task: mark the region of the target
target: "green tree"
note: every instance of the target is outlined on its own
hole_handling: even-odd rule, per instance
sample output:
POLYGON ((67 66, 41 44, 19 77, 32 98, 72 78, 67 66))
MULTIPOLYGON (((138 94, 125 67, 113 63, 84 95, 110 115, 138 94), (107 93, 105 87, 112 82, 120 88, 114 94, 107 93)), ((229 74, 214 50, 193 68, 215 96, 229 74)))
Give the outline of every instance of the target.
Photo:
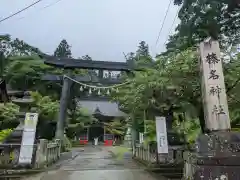
POLYGON ((125 134, 127 130, 126 122, 119 119, 114 119, 113 121, 104 123, 105 127, 106 127, 106 131, 112 134, 118 135, 121 136, 125 135, 125 134))
POLYGON ((175 4, 181 6, 178 16, 181 21, 177 28, 176 27, 177 33, 170 37, 166 48, 170 51, 183 50, 196 45, 204 39, 210 36, 215 39, 219 40, 222 47, 227 47, 232 44, 234 45, 239 44, 240 40, 239 36, 240 32, 239 28, 240 24, 239 14, 240 6, 240 2, 236 0, 200 0, 202 1, 194 0, 175 0, 175 4))
POLYGON ((43 94, 49 94, 49 93, 57 98, 60 94, 61 88, 60 86, 54 83, 45 81, 44 83, 42 80, 42 76, 46 74, 52 73, 53 74, 62 74, 63 71, 61 69, 57 69, 53 67, 45 65, 42 59, 39 58, 39 56, 19 56, 15 57, 9 57, 8 60, 8 64, 5 68, 4 73, 4 75, 8 83, 13 89, 24 90, 37 90, 41 92, 43 94))
MULTIPOLYGON (((196 48, 191 48, 178 53, 176 52, 169 53, 163 56, 159 56, 156 61, 154 67, 147 68, 142 72, 135 72, 135 77, 125 77, 126 81, 130 81, 130 83, 120 88, 119 91, 112 94, 114 99, 119 102, 121 110, 131 115, 130 123, 134 126, 142 124, 144 117, 144 110, 146 113, 146 119, 153 120, 156 115, 165 113, 163 112, 168 109, 173 105, 179 108, 175 110, 175 113, 185 113, 187 118, 184 119, 190 121, 193 119, 198 119, 200 125, 203 131, 205 126, 200 85, 199 67, 198 63, 199 55, 195 49, 196 48)), ((240 67, 239 60, 240 56, 239 52, 231 50, 228 54, 226 52, 223 65, 227 92, 229 103, 230 115, 236 117, 231 119, 236 122, 239 122, 239 111, 237 107, 240 105, 239 102, 240 97, 237 91, 240 87, 239 80, 240 77, 238 72, 240 67)))
POLYGON ((70 46, 64 38, 60 43, 56 49, 54 53, 54 56, 59 57, 65 57, 70 58, 72 54, 71 52, 71 48, 70 46))
POLYGON ((0 130, 0 143, 1 143, 12 133, 12 129, 3 129, 5 130, 0 130))
POLYGON ((131 62, 130 63, 135 61, 135 53, 131 52, 127 54, 126 59, 127 62, 131 62))
POLYGON ((9 54, 10 45, 8 44, 10 44, 10 40, 11 40, 9 35, 0 35, 0 76, 1 78, 4 74, 4 70, 7 64, 7 58, 6 58, 9 54))
POLYGON ((186 140, 189 145, 193 145, 195 142, 198 136, 201 132, 200 123, 199 125, 199 120, 197 119, 187 119, 186 121, 180 122, 177 120, 175 120, 174 124, 174 128, 175 132, 180 133, 178 134, 184 133, 185 135, 186 140))
POLYGON ((7 103, 5 104, 0 104, 0 130, 7 129, 15 128, 18 124, 19 123, 17 117, 17 115, 19 111, 19 107, 16 105, 12 103, 7 103))
POLYGON ((11 50, 11 54, 9 55, 14 56, 26 56, 39 55, 43 53, 39 50, 39 49, 28 44, 22 40, 21 40, 17 38, 13 40, 10 43, 12 49, 11 50))
MULTIPOLYGON (((139 44, 138 48, 136 52, 135 58, 134 58, 137 65, 142 66, 150 65, 153 61, 153 60, 149 52, 149 48, 148 44, 144 41, 141 41, 139 44)), ((133 55, 131 52, 129 58, 132 59, 133 55)))
POLYGON ((70 117, 71 113, 72 112, 68 111, 69 116, 67 125, 66 130, 67 135, 69 138, 73 138, 81 133, 85 126, 90 125, 92 123, 97 121, 97 119, 96 119, 89 113, 87 109, 80 107, 76 107, 76 110, 74 116, 75 117, 71 116, 70 117))
POLYGON ((38 92, 32 92, 31 95, 32 99, 33 97, 34 102, 33 106, 37 113, 38 111, 39 115, 39 116, 37 128, 37 133, 41 138, 45 138, 49 140, 53 139, 55 136, 55 132, 56 128, 57 120, 59 109, 59 101, 53 100, 51 97, 42 95, 38 92))
MULTIPOLYGON (((33 105, 36 109, 39 114, 39 119, 38 128, 40 132, 41 135, 44 135, 44 133, 48 133, 50 135, 48 136, 43 136, 49 139, 53 138, 55 134, 54 132, 49 132, 45 132, 44 127, 47 123, 48 125, 52 123, 56 125, 59 111, 59 101, 54 99, 49 96, 44 96, 42 95, 38 92, 32 92, 31 95, 34 100, 34 104, 33 105)), ((68 137, 71 138, 75 137, 84 127, 85 126, 90 124, 94 121, 96 121, 96 120, 91 114, 90 115, 86 109, 78 107, 76 107, 76 110, 74 116, 71 116, 71 112, 68 108, 67 114, 68 112, 68 117, 66 121, 66 132, 68 137)), ((52 131, 54 130, 53 128, 52 131)))
POLYGON ((2 77, 4 73, 4 69, 6 64, 5 58, 3 52, 0 51, 0 77, 2 77))
POLYGON ((18 56, 26 56, 37 55, 44 54, 37 48, 32 46, 21 40, 17 38, 15 39, 11 39, 11 36, 7 34, 5 35, 0 35, 0 53, 1 51, 4 55, 5 59, 9 58, 7 57, 18 56))
POLYGON ((0 35, 0 52, 2 52, 6 58, 10 53, 11 45, 11 39, 10 35, 0 35))
POLYGON ((83 55, 81 59, 83 60, 92 61, 92 59, 89 55, 85 55, 84 57, 83 55))
POLYGON ((137 56, 142 57, 146 57, 150 56, 149 53, 149 48, 145 41, 141 41, 139 44, 137 52, 136 51, 137 56))
MULTIPOLYGON (((1 35, 0 38, 0 76, 6 76, 6 73, 11 73, 9 70, 9 68, 13 70, 12 73, 16 73, 18 69, 14 69, 13 66, 17 66, 21 65, 19 64, 20 63, 16 58, 16 56, 21 60, 25 61, 27 59, 26 56, 27 56, 31 57, 28 59, 32 59, 32 57, 33 57, 39 61, 40 60, 38 56, 39 55, 43 53, 38 49, 32 46, 31 46, 25 42, 18 39, 16 39, 12 40, 10 36, 11 35, 1 35), (24 58, 21 57, 24 56, 24 58)), ((26 64, 26 62, 21 62, 23 63, 22 65, 25 66, 26 64)), ((27 72, 23 72, 26 73, 27 75, 27 72)), ((30 68, 25 68, 28 69, 30 68)))
POLYGON ((42 121, 55 121, 57 120, 57 116, 59 111, 59 101, 53 100, 51 97, 47 96, 43 96, 38 92, 33 92, 32 91, 31 96, 34 100, 34 105, 37 109, 37 111, 39 114, 39 120, 42 121))

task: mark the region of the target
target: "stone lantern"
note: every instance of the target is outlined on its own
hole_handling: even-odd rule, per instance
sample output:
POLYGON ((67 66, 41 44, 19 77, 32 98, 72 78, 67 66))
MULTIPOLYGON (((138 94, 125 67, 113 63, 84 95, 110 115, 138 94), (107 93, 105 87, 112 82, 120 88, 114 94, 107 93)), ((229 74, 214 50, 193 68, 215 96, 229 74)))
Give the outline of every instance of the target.
MULTIPOLYGON (((19 124, 14 130, 9 137, 8 136, 4 142, 5 143, 17 144, 21 144, 22 138, 22 134, 24 127, 24 121, 26 112, 31 112, 31 107, 34 101, 31 97, 29 93, 30 92, 21 92, 23 93, 23 97, 19 98, 12 99, 12 102, 17 105, 19 106, 19 112, 17 116, 18 120, 19 120, 19 124)), ((19 95, 19 92, 18 93, 19 95)))

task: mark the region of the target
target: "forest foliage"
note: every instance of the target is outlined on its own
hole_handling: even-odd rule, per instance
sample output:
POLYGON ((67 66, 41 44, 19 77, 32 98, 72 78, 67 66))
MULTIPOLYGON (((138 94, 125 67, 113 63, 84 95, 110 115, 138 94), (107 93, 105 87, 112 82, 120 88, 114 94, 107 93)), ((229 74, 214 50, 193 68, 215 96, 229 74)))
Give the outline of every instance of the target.
MULTIPOLYGON (((136 52, 130 52, 126 57, 126 62, 133 63, 137 66, 145 66, 146 68, 142 71, 133 72, 134 76, 122 73, 123 80, 131 82, 126 85, 120 87, 118 92, 114 91, 111 95, 112 99, 118 102, 121 110, 130 115, 125 124, 129 125, 138 131, 143 131, 142 124, 146 125, 146 135, 153 140, 156 133, 154 123, 155 116, 160 115, 167 116, 170 111, 173 112, 173 130, 180 133, 188 134, 187 138, 189 142, 193 142, 199 132, 204 132, 205 127, 204 122, 203 109, 200 85, 200 76, 198 63, 199 59, 198 44, 206 38, 210 37, 220 42, 223 67, 231 121, 232 125, 240 123, 240 97, 239 93, 240 87, 240 53, 239 49, 240 39, 240 16, 239 11, 240 5, 238 0, 174 0, 174 4, 180 8, 178 15, 180 22, 175 30, 174 34, 170 36, 166 47, 166 51, 161 53, 156 57, 150 56, 148 44, 144 41, 140 42, 136 52)), ((59 104, 59 98, 61 87, 56 83, 43 82, 41 78, 45 73, 65 74, 64 70, 52 68, 44 64, 38 55, 42 51, 33 47, 18 39, 12 40, 10 36, 0 36, 1 74, 13 88, 20 89, 31 89, 40 93, 33 96, 36 100, 36 105, 42 119, 52 120, 56 119, 56 114, 59 104)), ((94 120, 91 116, 85 115, 81 109, 71 108, 76 110, 77 116, 72 116, 74 113, 69 112, 69 115, 75 118, 68 120, 69 125, 75 133, 77 127, 82 127, 84 123, 94 120)), ((5 113, 0 116, 0 122, 5 123, 11 119, 14 120, 18 108, 10 104, 0 107, 0 111, 5 113)), ((55 56, 62 57, 72 57, 71 48, 66 40, 62 40, 54 53, 55 56)), ((123 134, 127 126, 117 121, 108 125, 109 129, 119 134, 123 134)), ((88 54, 81 57, 81 59, 93 61, 88 54)), ((72 73, 79 74, 89 73, 83 70, 77 70, 72 73)))

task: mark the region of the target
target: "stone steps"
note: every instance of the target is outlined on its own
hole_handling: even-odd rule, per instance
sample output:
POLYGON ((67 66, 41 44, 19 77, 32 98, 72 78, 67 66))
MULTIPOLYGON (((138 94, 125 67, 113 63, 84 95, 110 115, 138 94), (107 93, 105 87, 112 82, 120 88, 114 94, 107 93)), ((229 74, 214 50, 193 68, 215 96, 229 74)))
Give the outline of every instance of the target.
POLYGON ((181 164, 165 164, 161 165, 157 165, 155 168, 154 167, 151 171, 157 174, 159 174, 167 178, 172 179, 181 179, 183 175, 183 165, 181 164))

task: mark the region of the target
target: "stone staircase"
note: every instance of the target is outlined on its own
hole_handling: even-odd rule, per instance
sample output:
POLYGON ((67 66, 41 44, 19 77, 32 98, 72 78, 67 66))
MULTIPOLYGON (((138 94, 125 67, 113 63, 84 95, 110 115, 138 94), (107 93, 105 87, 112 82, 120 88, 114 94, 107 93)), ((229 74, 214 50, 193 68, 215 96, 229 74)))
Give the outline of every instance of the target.
POLYGON ((157 165, 157 167, 155 168, 153 168, 152 172, 153 172, 160 175, 165 177, 170 180, 181 180, 183 176, 183 164, 160 164, 162 165, 157 165))

